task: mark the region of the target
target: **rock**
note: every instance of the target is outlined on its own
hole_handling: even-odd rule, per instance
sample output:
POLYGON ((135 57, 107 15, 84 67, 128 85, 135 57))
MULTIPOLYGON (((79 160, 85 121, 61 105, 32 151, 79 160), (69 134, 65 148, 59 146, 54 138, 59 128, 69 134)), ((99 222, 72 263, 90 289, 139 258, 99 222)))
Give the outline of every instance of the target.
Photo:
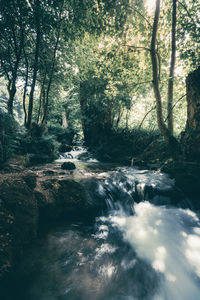
POLYGON ((76 169, 76 167, 74 163, 70 162, 64 162, 61 166, 62 169, 65 170, 72 170, 76 169))
POLYGON ((55 175, 55 171, 51 170, 45 170, 44 169, 43 174, 48 175, 55 175))
POLYGON ((37 179, 36 181, 37 175, 36 177, 35 173, 31 172, 29 172, 25 173, 23 176, 22 174, 22 178, 26 183, 31 190, 33 190, 36 186, 37 179))
POLYGON ((183 161, 177 161, 169 160, 165 162, 166 163, 162 166, 161 171, 162 171, 170 174, 173 179, 174 177, 176 186, 183 191, 188 198, 190 198, 193 206, 193 209, 200 210, 199 194, 200 180, 200 164, 191 162, 183 161))
POLYGON ((59 148, 59 152, 63 153, 72 151, 73 147, 69 145, 65 144, 62 144, 59 148))
POLYGON ((0 277, 4 276, 15 264, 22 256, 25 248, 31 243, 36 236, 38 227, 38 207, 36 198, 33 190, 36 183, 36 175, 31 173, 22 172, 17 174, 1 174, 0 183, 0 217, 1 221, 0 232, 1 239, 0 240, 0 277))
POLYGON ((59 220, 69 218, 75 218, 79 217, 84 218, 84 217, 88 218, 90 214, 89 208, 93 209, 89 206, 86 193, 84 188, 82 184, 71 179, 65 179, 61 180, 55 179, 45 180, 45 181, 41 182, 41 186, 42 192, 47 197, 48 201, 41 209, 40 214, 41 212, 41 221, 46 225, 48 221, 50 222, 53 220, 59 220))
POLYGON ((89 160, 90 156, 88 152, 84 152, 78 155, 78 160, 82 160, 85 161, 89 160))

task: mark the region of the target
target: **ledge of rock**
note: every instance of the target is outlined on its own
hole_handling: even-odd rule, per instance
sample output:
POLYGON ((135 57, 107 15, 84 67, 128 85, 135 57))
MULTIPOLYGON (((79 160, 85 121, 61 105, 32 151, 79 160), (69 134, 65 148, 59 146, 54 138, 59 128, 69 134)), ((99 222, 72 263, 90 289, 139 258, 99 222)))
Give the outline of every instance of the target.
POLYGON ((62 219, 74 218, 86 218, 90 215, 93 208, 88 204, 86 193, 82 184, 71 179, 64 179, 62 180, 58 178, 50 179, 40 181, 34 172, 24 171, 17 173, 1 174, 0 181, 0 267, 0 279, 5 277, 22 257, 24 252, 31 244, 37 236, 40 229, 39 225, 47 224, 51 224, 51 221, 58 221, 62 219))

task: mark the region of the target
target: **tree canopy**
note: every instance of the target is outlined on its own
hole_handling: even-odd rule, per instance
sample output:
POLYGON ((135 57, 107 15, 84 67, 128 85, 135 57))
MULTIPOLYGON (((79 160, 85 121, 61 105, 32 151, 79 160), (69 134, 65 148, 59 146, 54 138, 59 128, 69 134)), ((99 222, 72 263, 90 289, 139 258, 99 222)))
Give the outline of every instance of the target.
POLYGON ((0 72, 2 85, 7 88, 7 96, 3 87, 1 98, 5 108, 5 98, 8 113, 12 116, 18 99, 23 107, 24 125, 30 129, 33 121, 42 126, 50 125, 69 126, 80 132, 82 127, 86 139, 88 143, 104 130, 117 130, 121 128, 144 127, 154 129, 158 128, 165 137, 179 134, 184 128, 186 120, 185 78, 188 73, 199 66, 199 31, 200 25, 199 16, 200 4, 194 0, 180 0, 154 1, 145 0, 141 1, 117 0, 58 1, 44 0, 0 0, 0 72))

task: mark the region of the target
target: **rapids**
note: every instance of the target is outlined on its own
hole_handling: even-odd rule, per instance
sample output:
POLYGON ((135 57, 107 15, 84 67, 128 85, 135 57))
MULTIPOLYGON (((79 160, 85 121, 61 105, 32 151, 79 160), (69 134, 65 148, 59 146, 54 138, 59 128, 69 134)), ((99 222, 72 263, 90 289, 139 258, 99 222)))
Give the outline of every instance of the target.
MULTIPOLYGON (((95 180, 89 178, 85 184, 89 202, 101 201, 105 202, 105 207, 99 214, 94 221, 85 221, 65 222, 49 229, 30 250, 22 263, 9 282, 11 289, 7 288, 4 296, 5 300, 17 299, 24 300, 200 300, 200 223, 199 216, 187 207, 188 203, 181 193, 174 193, 174 181, 164 174, 157 171, 140 170, 129 167, 116 167, 113 171, 97 172, 95 180)), ((62 162, 73 158, 69 155, 61 158, 62 162)))

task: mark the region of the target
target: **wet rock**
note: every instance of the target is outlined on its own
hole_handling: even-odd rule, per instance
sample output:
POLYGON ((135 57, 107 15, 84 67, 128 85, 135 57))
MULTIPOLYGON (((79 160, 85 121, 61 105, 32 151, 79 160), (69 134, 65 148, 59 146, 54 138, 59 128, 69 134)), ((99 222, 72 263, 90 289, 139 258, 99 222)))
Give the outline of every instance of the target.
POLYGON ((174 177, 176 186, 182 190, 186 195, 186 196, 190 198, 194 209, 200 209, 199 195, 200 179, 200 164, 198 163, 183 161, 179 161, 167 160, 161 169, 162 171, 170 174, 173 179, 174 177))
POLYGON ((84 152, 78 155, 78 160, 81 160, 86 161, 90 159, 90 156, 88 152, 84 152))
POLYGON ((63 153, 72 151, 73 147, 69 145, 65 144, 62 144, 59 148, 59 152, 63 153))
POLYGON ((44 169, 43 174, 48 175, 55 175, 55 171, 51 170, 45 170, 44 169))
POLYGON ((76 169, 76 167, 74 163, 70 162, 64 162, 61 166, 62 169, 65 170, 72 170, 76 169))
POLYGON ((73 216, 77 217, 82 215, 88 213, 89 204, 88 203, 84 187, 80 183, 70 179, 65 179, 61 180, 55 179, 51 179, 41 183, 42 192, 48 199, 48 201, 41 211, 41 218, 43 222, 47 222, 49 220, 55 220, 59 219, 73 216))

